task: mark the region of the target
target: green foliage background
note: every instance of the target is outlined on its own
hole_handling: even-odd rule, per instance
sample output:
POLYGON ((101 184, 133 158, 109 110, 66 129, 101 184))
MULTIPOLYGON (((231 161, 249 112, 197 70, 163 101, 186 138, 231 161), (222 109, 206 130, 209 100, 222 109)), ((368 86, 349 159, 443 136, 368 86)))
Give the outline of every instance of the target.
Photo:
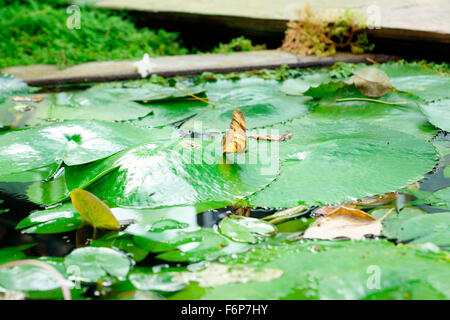
MULTIPOLYGON (((61 0, 22 0, 18 1, 0 0, 0 64, 0 68, 8 66, 39 64, 56 64, 61 68, 84 62, 97 61, 139 59, 146 53, 152 56, 175 55, 189 54, 191 50, 183 45, 178 33, 162 30, 151 30, 145 27, 138 29, 129 15, 124 11, 111 11, 85 6, 81 7, 81 28, 70 30, 65 23, 72 13, 67 13, 68 3, 61 0)), ((262 46, 253 46, 250 40, 240 37, 227 44, 220 43, 212 52, 219 53, 224 53, 236 51, 246 51, 265 48, 262 46)))

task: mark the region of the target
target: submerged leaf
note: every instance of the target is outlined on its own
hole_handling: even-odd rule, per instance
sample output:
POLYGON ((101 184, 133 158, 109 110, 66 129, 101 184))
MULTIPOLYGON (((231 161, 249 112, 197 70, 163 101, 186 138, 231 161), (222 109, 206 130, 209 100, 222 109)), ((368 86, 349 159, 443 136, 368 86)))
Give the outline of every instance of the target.
POLYGON ((188 283, 195 280, 201 287, 209 287, 233 283, 245 283, 253 281, 267 282, 282 276, 283 271, 279 269, 257 268, 253 268, 245 266, 240 266, 236 267, 217 263, 213 263, 203 270, 190 272, 191 271, 179 272, 173 274, 173 281, 181 283, 188 283))
POLYGON ((394 210, 392 209, 380 219, 375 218, 361 210, 348 208, 340 206, 336 209, 324 217, 318 218, 305 232, 302 237, 309 239, 326 239, 328 240, 341 237, 351 238, 358 240, 362 239, 366 235, 373 235, 378 236, 381 234, 382 226, 382 221, 394 210))
POLYGON ((71 190, 70 197, 74 206, 83 218, 83 219, 94 227, 99 227, 97 228, 116 230, 120 229, 120 224, 115 217, 107 205, 93 194, 87 191, 80 189, 71 190))

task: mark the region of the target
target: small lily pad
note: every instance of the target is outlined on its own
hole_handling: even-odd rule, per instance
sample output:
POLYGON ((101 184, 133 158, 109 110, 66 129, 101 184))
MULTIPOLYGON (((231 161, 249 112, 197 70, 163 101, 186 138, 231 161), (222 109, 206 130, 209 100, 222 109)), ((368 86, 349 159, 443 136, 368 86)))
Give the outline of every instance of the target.
POLYGON ((262 220, 254 218, 238 216, 230 216, 221 220, 219 224, 219 228, 221 233, 233 240, 239 242, 256 243, 258 240, 258 236, 269 236, 277 231, 276 227, 272 224, 262 220))
POLYGON ((79 271, 77 275, 78 280, 85 282, 95 282, 103 277, 112 276, 123 280, 127 275, 131 266, 131 261, 125 254, 116 250, 108 248, 90 247, 76 249, 66 256, 64 262, 67 269, 74 266, 79 268, 79 271))

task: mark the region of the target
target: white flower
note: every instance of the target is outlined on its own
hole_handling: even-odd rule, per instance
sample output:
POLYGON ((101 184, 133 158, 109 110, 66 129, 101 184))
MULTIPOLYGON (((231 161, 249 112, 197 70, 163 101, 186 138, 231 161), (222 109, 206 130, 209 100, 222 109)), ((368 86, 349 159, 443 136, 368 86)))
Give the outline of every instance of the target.
POLYGON ((147 53, 143 56, 142 60, 136 62, 132 65, 136 66, 137 70, 137 71, 141 76, 143 78, 147 77, 151 72, 154 66, 150 60, 150 58, 148 54, 147 53))

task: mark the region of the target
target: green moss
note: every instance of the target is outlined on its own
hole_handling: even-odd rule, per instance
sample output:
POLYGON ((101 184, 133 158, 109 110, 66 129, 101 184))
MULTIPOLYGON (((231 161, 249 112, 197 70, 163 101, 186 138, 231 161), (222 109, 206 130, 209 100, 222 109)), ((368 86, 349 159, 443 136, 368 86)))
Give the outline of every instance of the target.
POLYGON ((262 50, 266 49, 266 45, 253 45, 251 40, 244 38, 246 37, 240 36, 242 37, 235 38, 230 41, 230 42, 225 44, 221 43, 215 48, 211 51, 214 53, 221 53, 238 52, 249 51, 262 50))
MULTIPOLYGON (((80 28, 69 29, 65 23, 75 13, 67 10, 69 5, 66 1, 58 0, 21 0, 17 1, 7 0, 0 0, 0 67, 37 64, 55 64, 62 68, 85 62, 98 61, 141 59, 146 52, 151 56, 178 55, 192 53, 189 49, 183 46, 178 33, 161 30, 151 30, 147 28, 137 28, 126 11, 112 11, 85 6, 80 7, 81 11, 80 28)), ((238 37, 225 44, 221 43, 210 52, 217 53, 224 53, 265 49, 265 45, 253 45, 251 40, 242 37, 238 37)))
POLYGON ((83 62, 96 61, 135 59, 140 58, 146 53, 152 56, 186 54, 189 50, 181 46, 177 33, 167 32, 163 30, 153 31, 146 28, 137 29, 133 23, 123 12, 114 12, 86 7, 81 7, 81 22, 80 29, 69 29, 66 25, 66 21, 72 14, 66 12, 68 5, 59 0, 51 1, 24 0, 20 1, 0 0, 0 62, 0 67, 19 65, 42 64, 56 64, 61 67, 68 66, 83 62))

